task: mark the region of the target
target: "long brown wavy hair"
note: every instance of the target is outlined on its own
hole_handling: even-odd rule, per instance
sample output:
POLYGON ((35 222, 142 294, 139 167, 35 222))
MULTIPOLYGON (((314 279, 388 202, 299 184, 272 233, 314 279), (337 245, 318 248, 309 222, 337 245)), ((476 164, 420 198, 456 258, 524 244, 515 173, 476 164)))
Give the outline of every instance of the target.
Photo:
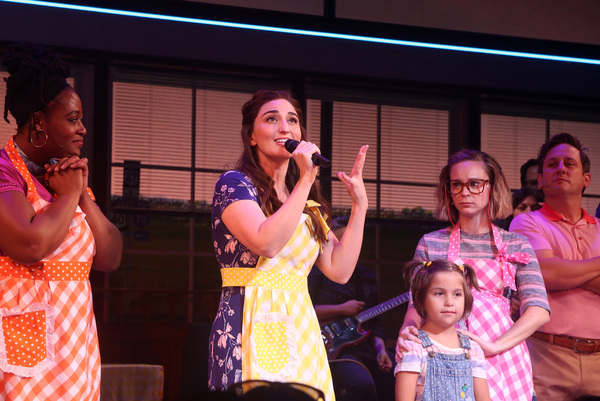
MULTIPOLYGON (((299 102, 294 99, 288 91, 264 90, 255 93, 251 99, 242 106, 242 126, 241 133, 243 145, 243 152, 237 163, 236 168, 250 178, 257 189, 261 208, 266 215, 273 215, 282 205, 275 189, 273 180, 260 165, 256 147, 250 144, 256 118, 261 107, 268 102, 279 99, 287 100, 292 105, 300 121, 301 137, 304 141, 306 137, 303 115, 299 102)), ((318 186, 314 182, 309 193, 309 199, 321 204, 321 212, 331 225, 331 216, 329 203, 321 195, 318 186)), ((294 159, 290 159, 285 180, 286 187, 291 192, 300 178, 299 169, 294 159)), ((305 207, 304 213, 308 214, 312 222, 314 238, 323 245, 327 240, 327 235, 319 223, 317 217, 309 208, 305 207)))

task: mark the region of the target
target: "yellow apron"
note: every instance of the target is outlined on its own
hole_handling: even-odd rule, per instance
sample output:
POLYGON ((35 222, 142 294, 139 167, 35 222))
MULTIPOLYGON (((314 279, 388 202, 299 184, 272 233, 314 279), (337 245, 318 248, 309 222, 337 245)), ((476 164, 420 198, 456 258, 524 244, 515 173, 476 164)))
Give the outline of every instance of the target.
MULTIPOLYGON (((304 383, 320 389, 325 393, 328 401, 335 400, 330 371, 317 317, 308 292, 307 277, 320 252, 320 244, 311 236, 312 228, 309 215, 303 214, 293 235, 284 248, 273 258, 260 257, 256 268, 221 268, 223 286, 245 286, 244 310, 242 330, 242 380, 260 379, 271 381, 279 381, 304 383)), ((318 208, 319 204, 308 200, 307 205, 315 212, 327 233, 329 230, 318 208)))

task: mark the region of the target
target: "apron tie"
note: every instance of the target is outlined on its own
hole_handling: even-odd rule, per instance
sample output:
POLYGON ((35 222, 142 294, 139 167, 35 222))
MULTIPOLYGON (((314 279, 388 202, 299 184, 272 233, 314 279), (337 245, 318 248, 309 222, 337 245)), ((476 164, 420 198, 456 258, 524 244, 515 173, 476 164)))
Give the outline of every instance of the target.
POLYGON ((502 247, 502 248, 498 250, 498 255, 496 259, 504 263, 508 262, 512 262, 522 264, 529 264, 529 254, 524 252, 514 253, 508 254, 507 251, 508 246, 505 242, 502 247))
POLYGON ((502 241, 499 231, 495 225, 492 225, 492 229, 494 240, 498 253, 495 259, 498 263, 502 271, 503 279, 505 287, 509 287, 511 290, 516 291, 515 276, 515 270, 511 264, 512 263, 526 264, 529 263, 529 254, 522 252, 508 254, 508 244, 503 242, 502 241))

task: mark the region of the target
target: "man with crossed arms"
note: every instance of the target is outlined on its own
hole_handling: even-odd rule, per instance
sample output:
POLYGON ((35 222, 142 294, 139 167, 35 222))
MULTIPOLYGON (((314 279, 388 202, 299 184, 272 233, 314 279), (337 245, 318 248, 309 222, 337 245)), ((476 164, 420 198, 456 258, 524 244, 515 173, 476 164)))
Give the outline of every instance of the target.
POLYGON ((578 140, 569 134, 562 133, 551 138, 540 148, 538 181, 545 196, 545 202, 542 208, 534 212, 518 215, 511 223, 510 230, 525 235, 529 240, 536 253, 546 285, 551 312, 550 322, 544 325, 527 340, 532 360, 535 391, 539 401, 561 401, 574 400, 583 396, 600 396, 600 221, 581 208, 583 192, 590 182, 590 160, 578 140))

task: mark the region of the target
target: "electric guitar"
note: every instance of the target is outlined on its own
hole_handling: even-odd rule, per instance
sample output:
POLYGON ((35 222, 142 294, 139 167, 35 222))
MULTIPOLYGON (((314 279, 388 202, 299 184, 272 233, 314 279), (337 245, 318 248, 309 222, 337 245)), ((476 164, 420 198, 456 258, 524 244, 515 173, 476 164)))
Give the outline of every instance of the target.
POLYGON ((365 331, 360 327, 362 323, 380 314, 398 306, 406 302, 410 299, 410 293, 406 292, 381 304, 364 311, 354 316, 341 319, 335 321, 321 326, 321 332, 324 342, 328 359, 331 360, 336 359, 343 348, 356 345, 361 343, 367 339, 371 331, 365 331))

